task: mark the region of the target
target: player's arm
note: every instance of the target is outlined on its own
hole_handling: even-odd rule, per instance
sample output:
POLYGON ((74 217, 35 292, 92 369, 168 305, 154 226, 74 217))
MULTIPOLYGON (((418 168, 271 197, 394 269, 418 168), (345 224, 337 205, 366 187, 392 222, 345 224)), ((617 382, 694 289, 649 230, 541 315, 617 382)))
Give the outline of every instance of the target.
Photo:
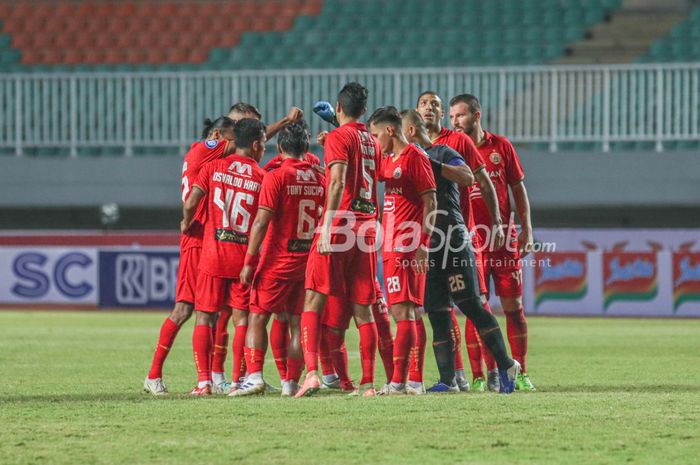
POLYGON ((493 227, 492 230, 495 238, 493 243, 496 248, 501 248, 505 242, 505 236, 502 227, 502 221, 499 208, 498 199, 493 184, 490 179, 484 166, 482 166, 474 173, 476 180, 479 184, 483 200, 485 201, 490 214, 493 227))
POLYGON ((323 255, 327 255, 331 253, 330 233, 333 220, 340 203, 345 186, 347 170, 347 163, 343 161, 336 161, 329 165, 330 176, 326 201, 319 239, 317 245, 319 252, 323 255))
POLYGON ((520 219, 521 231, 518 237, 518 246, 519 250, 523 256, 527 255, 532 249, 533 242, 531 218, 530 213, 530 204, 526 189, 523 180, 511 186, 515 205, 520 219))
POLYGON ((454 158, 447 163, 441 163, 431 159, 434 173, 441 176, 448 181, 456 183, 460 187, 466 187, 471 186, 474 182, 474 175, 468 165, 461 158, 454 158))
POLYGON ((303 117, 303 112, 300 108, 296 107, 292 107, 287 115, 283 118, 275 122, 268 124, 266 128, 266 135, 268 139, 273 137, 284 127, 290 124, 300 121, 303 117))
POLYGON ((239 277, 241 282, 246 285, 250 284, 259 260, 260 249, 270 223, 274 215, 274 211, 266 207, 259 206, 255 219, 251 227, 249 242, 243 268, 242 269, 239 277))
POLYGON ((206 193, 200 186, 195 184, 183 205, 183 218, 180 227, 182 233, 185 233, 190 227, 194 219, 194 217, 198 205, 206 193))
POLYGON ((437 209, 437 199, 435 190, 429 190, 421 194, 421 199, 423 208, 422 213, 422 222, 421 241, 414 257, 415 267, 417 273, 421 274, 427 272, 428 266, 428 253, 430 238, 434 229, 435 217, 435 213, 437 209))

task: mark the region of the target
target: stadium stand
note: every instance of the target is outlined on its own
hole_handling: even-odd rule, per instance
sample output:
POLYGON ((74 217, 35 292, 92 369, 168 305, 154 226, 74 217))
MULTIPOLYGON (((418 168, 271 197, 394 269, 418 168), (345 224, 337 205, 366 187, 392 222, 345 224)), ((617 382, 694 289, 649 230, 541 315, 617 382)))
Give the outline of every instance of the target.
POLYGON ((668 35, 654 42, 647 53, 638 58, 637 62, 690 62, 700 60, 700 6, 695 6, 688 15, 686 20, 676 24, 668 35))
POLYGON ((131 70, 251 69, 487 65, 512 65, 545 63, 563 55, 567 45, 585 38, 588 29, 605 20, 622 4, 621 0, 446 0, 439 3, 421 0, 389 0, 380 2, 369 0, 251 0, 186 2, 166 1, 99 1, 95 0, 44 2, 21 0, 0 3, 0 19, 3 25, 0 37, 0 66, 3 71, 131 70))

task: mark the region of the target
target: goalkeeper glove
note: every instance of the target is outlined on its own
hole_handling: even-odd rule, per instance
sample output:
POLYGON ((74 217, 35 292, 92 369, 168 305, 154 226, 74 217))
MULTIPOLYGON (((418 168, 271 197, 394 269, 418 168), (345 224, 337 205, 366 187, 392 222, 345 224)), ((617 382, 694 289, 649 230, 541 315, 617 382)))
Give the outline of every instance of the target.
POLYGON ((313 108, 313 112, 315 113, 325 121, 337 127, 340 125, 336 117, 335 111, 329 102, 325 101, 320 101, 315 104, 313 108))

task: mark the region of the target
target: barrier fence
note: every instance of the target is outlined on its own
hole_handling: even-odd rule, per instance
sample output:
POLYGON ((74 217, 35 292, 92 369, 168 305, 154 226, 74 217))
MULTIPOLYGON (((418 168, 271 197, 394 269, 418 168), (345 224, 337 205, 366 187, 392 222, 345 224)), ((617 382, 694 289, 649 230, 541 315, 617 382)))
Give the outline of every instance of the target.
POLYGON ((668 142, 700 141, 699 109, 700 64, 690 64, 508 67, 504 68, 455 68, 336 70, 196 72, 0 74, 0 147, 21 157, 29 148, 57 149, 73 156, 97 147, 128 156, 154 148, 184 149, 198 137, 202 119, 226 113, 231 104, 237 101, 251 102, 262 110, 265 121, 281 118, 292 105, 300 106, 306 113, 314 134, 329 127, 311 114, 312 104, 321 99, 333 101, 342 84, 356 79, 370 90, 369 110, 389 103, 401 108, 413 107, 419 93, 427 89, 435 90, 446 100, 457 94, 467 92, 477 95, 482 101, 485 127, 509 137, 516 143, 542 143, 555 152, 561 143, 588 142, 600 143, 603 151, 608 151, 613 142, 649 142, 660 152, 668 142))

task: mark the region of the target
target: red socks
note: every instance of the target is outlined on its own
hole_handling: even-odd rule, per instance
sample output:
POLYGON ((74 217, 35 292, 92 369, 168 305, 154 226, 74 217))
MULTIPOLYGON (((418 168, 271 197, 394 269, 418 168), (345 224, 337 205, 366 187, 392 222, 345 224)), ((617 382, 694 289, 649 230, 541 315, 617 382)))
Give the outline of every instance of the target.
POLYGON ((320 350, 320 361, 322 373, 324 375, 332 375, 336 373, 333 362, 333 359, 331 354, 334 348, 337 350, 337 346, 331 344, 329 340, 331 331, 327 326, 322 325, 321 331, 320 350))
POLYGON ((374 384, 374 376, 375 364, 378 341, 377 325, 372 321, 371 323, 365 323, 358 326, 360 337, 360 351, 362 371, 362 377, 360 385, 370 384, 374 384))
MULTIPOLYGON (((484 346, 479 335, 479 341, 483 358, 486 364, 487 371, 491 371, 497 369, 497 365, 495 360, 493 356, 486 346, 484 346)), ((486 309, 489 313, 493 313, 490 307, 490 305, 487 300, 484 304, 486 309)))
POLYGON ((397 322, 397 330, 393 350, 394 357, 393 362, 394 368, 391 382, 405 384, 407 376, 409 359, 417 338, 416 323, 414 320, 403 320, 397 322))
POLYGON ((303 311, 301 318, 301 343, 305 361, 307 372, 318 371, 318 357, 320 342, 320 315, 312 311, 303 311))
POLYGON ((507 335, 513 358, 520 363, 523 373, 526 373, 526 358, 528 342, 527 336, 528 334, 526 321, 523 309, 521 308, 517 311, 509 312, 505 312, 507 331, 507 335))
POLYGON ((336 331, 326 326, 323 326, 322 332, 327 345, 328 354, 332 361, 331 365, 333 369, 330 373, 326 373, 324 369, 324 374, 331 374, 336 373, 342 384, 351 382, 349 375, 347 353, 346 346, 344 340, 344 334, 336 331))
POLYGON ((455 370, 463 370, 464 366, 462 357, 461 344, 461 332, 459 322, 458 322, 454 308, 450 308, 451 318, 452 316, 453 328, 452 335, 453 347, 455 358, 455 370))
POLYGON ((474 325, 470 319, 467 319, 465 325, 465 337, 468 355, 472 374, 472 379, 481 378, 485 378, 483 369, 482 348, 478 333, 474 325))
POLYGON ((157 345, 152 362, 151 368, 147 377, 150 379, 162 378, 162 371, 163 365, 166 359, 179 330, 179 328, 168 316, 162 324, 157 345))
POLYGON ((224 373, 224 364, 227 354, 227 350, 229 339, 228 325, 232 315, 231 311, 221 311, 219 314, 217 324, 215 328, 213 349, 212 372, 220 373, 224 373))
POLYGON ((292 381, 299 382, 304 366, 304 361, 301 359, 290 358, 287 359, 286 381, 292 381))
POLYGON ((282 322, 275 318, 273 320, 270 332, 270 347, 279 373, 280 379, 282 381, 286 379, 287 363, 287 357, 290 335, 288 329, 288 323, 282 322))
POLYGON ((394 342, 392 333, 390 316, 388 312, 382 313, 379 312, 380 306, 375 304, 372 307, 378 334, 378 345, 380 356, 382 360, 387 380, 393 379, 392 378, 394 370, 393 361, 394 342))
POLYGON ((409 368, 409 381, 419 382, 423 382, 423 369, 426 345, 426 331, 422 316, 415 321, 416 331, 416 335, 415 344, 412 348, 412 353, 409 368))
POLYGON ((198 382, 211 381, 210 374, 211 351, 212 345, 212 328, 206 325, 196 325, 193 334, 193 347, 194 359, 198 376, 198 382))
POLYGON ((232 345, 233 367, 231 382, 239 382, 240 379, 245 376, 246 368, 244 353, 244 349, 247 329, 248 325, 235 326, 235 331, 232 345))
POLYGON ((244 354, 247 368, 249 373, 255 373, 262 372, 263 368, 265 353, 262 349, 246 347, 244 347, 244 354))

